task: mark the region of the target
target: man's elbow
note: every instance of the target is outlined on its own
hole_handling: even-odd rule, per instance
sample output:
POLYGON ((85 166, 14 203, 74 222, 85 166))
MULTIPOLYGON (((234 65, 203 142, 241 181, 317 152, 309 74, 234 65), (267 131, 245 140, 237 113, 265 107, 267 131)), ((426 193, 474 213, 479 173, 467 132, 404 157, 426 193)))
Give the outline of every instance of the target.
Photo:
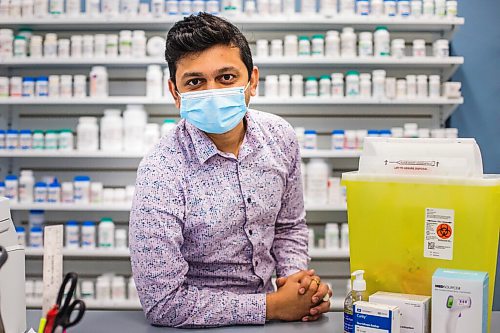
MULTIPOLYGON (((177 328, 190 327, 190 324, 185 316, 177 310, 177 306, 173 304, 171 305, 163 303, 162 305, 158 304, 148 309, 144 309, 146 318, 149 323, 154 326, 172 327, 177 328)), ((181 310, 180 307, 179 305, 179 310, 181 310)))

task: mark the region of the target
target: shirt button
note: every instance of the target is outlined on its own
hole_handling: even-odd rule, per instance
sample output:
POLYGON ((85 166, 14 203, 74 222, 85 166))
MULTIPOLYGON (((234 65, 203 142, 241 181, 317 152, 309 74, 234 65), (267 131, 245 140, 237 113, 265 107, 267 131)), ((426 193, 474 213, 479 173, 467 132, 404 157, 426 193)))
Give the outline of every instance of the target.
POLYGON ((259 262, 257 261, 255 261, 255 266, 258 266, 259 262))
POLYGON ((247 200, 248 203, 251 203, 252 201, 250 197, 248 197, 247 200))
POLYGON ((252 235, 253 235, 253 231, 251 230, 249 230, 249 234, 252 235))

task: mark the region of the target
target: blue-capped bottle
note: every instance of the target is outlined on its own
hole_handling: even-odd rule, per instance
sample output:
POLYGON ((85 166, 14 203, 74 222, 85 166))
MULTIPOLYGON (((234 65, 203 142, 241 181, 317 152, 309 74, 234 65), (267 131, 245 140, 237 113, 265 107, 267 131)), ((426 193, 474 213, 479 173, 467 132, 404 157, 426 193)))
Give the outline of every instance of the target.
POLYGON ((358 301, 367 301, 368 299, 366 295, 366 282, 363 277, 365 272, 363 270, 359 270, 352 273, 351 276, 355 278, 353 282, 352 290, 345 299, 344 304, 344 333, 353 333, 354 331, 353 304, 358 301))

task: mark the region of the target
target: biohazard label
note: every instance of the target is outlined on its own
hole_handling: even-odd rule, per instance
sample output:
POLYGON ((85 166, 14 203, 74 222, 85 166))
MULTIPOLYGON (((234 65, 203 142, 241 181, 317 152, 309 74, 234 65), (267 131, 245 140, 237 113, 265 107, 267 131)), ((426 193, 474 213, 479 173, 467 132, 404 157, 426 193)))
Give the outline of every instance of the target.
POLYGON ((454 232, 455 234, 454 225, 454 210, 426 208, 425 221, 424 252, 424 257, 445 260, 453 260, 454 232))

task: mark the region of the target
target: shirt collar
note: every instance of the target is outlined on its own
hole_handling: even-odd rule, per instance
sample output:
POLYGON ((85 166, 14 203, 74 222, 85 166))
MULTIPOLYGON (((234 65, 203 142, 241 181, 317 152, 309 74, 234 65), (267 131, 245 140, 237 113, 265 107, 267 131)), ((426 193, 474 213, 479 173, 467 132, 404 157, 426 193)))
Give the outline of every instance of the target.
POLYGON ((218 149, 209 137, 203 132, 187 121, 185 119, 185 126, 190 136, 195 152, 200 164, 204 164, 207 160, 218 153, 218 149))
MULTIPOLYGON (((203 132, 187 121, 185 121, 186 128, 191 138, 196 155, 200 164, 204 164, 209 159, 215 155, 221 153, 211 139, 203 132)), ((247 126, 245 136, 242 145, 241 145, 238 159, 240 160, 251 154, 255 149, 261 147, 261 131, 252 116, 252 110, 249 109, 245 116, 247 126)))

